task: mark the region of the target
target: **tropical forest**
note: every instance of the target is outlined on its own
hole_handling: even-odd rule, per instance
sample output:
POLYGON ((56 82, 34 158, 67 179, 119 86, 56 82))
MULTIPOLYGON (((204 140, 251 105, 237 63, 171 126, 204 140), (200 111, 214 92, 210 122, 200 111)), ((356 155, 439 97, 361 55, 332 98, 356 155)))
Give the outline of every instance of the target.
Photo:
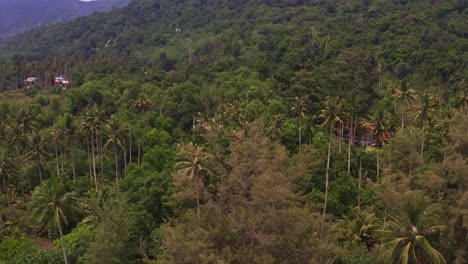
POLYGON ((0 264, 420 264, 468 264, 468 1, 456 0, 133 0, 126 6, 58 23, 38 26, 0 39, 0 264))

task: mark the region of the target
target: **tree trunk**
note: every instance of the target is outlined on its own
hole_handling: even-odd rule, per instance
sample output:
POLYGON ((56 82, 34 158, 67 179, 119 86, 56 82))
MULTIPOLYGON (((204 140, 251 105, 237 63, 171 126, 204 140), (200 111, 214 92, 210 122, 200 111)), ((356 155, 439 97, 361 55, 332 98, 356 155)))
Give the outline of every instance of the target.
POLYGON ((358 211, 358 215, 360 213, 361 203, 361 191, 362 175, 362 158, 360 158, 359 176, 358 191, 358 203, 357 207, 358 211))
POLYGON ((89 174, 91 179, 93 178, 92 167, 90 155, 89 144, 89 138, 87 138, 87 154, 88 160, 89 174))
POLYGON ((43 180, 42 169, 42 165, 40 161, 38 165, 39 167, 39 172, 40 182, 42 185, 43 180))
POLYGON ((72 162, 72 166, 73 176, 74 180, 76 180, 76 169, 74 156, 72 148, 70 146, 70 157, 72 162))
POLYGON ((324 226, 325 218, 326 213, 328 196, 329 180, 330 158, 331 160, 331 150, 332 132, 333 124, 331 124, 330 129, 329 140, 328 149, 327 160, 326 175, 325 188, 324 205, 322 218, 321 235, 322 237, 323 235, 323 230, 324 226))
POLYGON ((127 162, 126 159, 127 161, 126 149, 124 144, 124 170, 123 174, 126 175, 127 169, 127 162))
POLYGON ((425 130, 423 125, 422 130, 422 135, 421 150, 421 159, 423 165, 424 163, 424 156, 423 152, 424 154, 425 140, 425 130))
POLYGON ((138 141, 138 157, 137 164, 140 165, 141 151, 141 143, 139 138, 138 141))
POLYGON ((302 123, 301 125, 302 121, 301 123, 301 118, 299 118, 299 147, 301 147, 302 143, 302 135, 301 131, 302 129, 301 130, 302 123))
POLYGON ((100 165, 100 177, 101 185, 104 185, 104 171, 103 154, 103 147, 102 136, 100 132, 98 138, 99 139, 98 144, 98 150, 100 165))
POLYGON ((351 118, 351 125, 349 134, 348 139, 348 161, 347 166, 348 174, 350 173, 351 163, 351 143, 353 131, 353 115, 351 118))
POLYGON ((68 262, 66 250, 64 238, 62 230, 61 224, 59 221, 58 226, 60 235, 61 243, 64 259, 65 264, 68 264, 68 262))
POLYGON ((118 165, 118 151, 117 144, 114 144, 115 152, 115 171, 116 179, 116 183, 117 185, 119 180, 118 165))
POLYGON ((56 163, 57 176, 59 176, 60 175, 60 171, 58 155, 58 148, 57 141, 58 140, 54 139, 54 144, 56 163))
POLYGON ((343 124, 344 123, 340 122, 340 126, 339 139, 339 152, 341 155, 342 147, 343 131, 343 124))
POLYGON ((404 129, 404 111, 402 111, 401 119, 402 129, 404 129))
POLYGON ((21 166, 22 162, 20 151, 19 142, 16 142, 15 146, 16 150, 16 151, 17 160, 18 164, 20 164, 21 166))
POLYGON ((197 214, 198 224, 200 225, 201 222, 200 217, 200 190, 199 192, 200 187, 199 180, 198 171, 195 171, 195 176, 196 176, 195 180, 196 190, 196 198, 197 210, 197 214))
POLYGON ((132 134, 130 129, 129 134, 129 163, 133 162, 132 161, 132 134))
POLYGON ((377 174, 377 179, 379 179, 380 175, 380 164, 379 155, 377 152, 376 161, 377 165, 376 163, 377 174))
POLYGON ((98 191, 97 177, 96 170, 96 159, 95 155, 94 138, 92 134, 91 137, 91 144, 92 160, 93 174, 95 185, 96 191, 98 191))

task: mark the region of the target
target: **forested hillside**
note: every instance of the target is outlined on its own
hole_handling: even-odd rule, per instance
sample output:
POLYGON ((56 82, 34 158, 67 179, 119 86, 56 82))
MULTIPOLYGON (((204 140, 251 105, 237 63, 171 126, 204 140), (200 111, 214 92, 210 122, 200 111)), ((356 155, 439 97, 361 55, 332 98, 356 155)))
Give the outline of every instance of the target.
POLYGON ((39 27, 7 39, 0 44, 0 263, 334 263, 349 264, 416 263, 466 263, 468 216, 468 137, 467 3, 462 0, 431 1, 331 0, 238 0, 230 1, 182 0, 138 0, 120 9, 53 25, 39 27))

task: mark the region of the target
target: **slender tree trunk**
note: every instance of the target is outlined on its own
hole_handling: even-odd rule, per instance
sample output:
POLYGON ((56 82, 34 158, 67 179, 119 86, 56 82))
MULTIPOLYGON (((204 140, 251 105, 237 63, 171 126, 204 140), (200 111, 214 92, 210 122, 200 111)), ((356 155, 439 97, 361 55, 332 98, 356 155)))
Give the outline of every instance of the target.
POLYGON ((195 171, 195 176, 196 176, 195 180, 196 188, 196 197, 197 211, 197 215, 198 222, 199 226, 201 222, 200 215, 200 185, 199 180, 198 171, 195 171))
POLYGON ((130 129, 129 134, 129 163, 132 163, 132 134, 130 129))
POLYGON ((95 185, 96 191, 98 191, 97 177, 96 170, 96 159, 95 155, 94 138, 92 134, 91 137, 91 145, 92 157, 93 173, 95 185))
POLYGON ((62 249, 63 253, 64 259, 65 264, 68 264, 68 260, 67 255, 65 244, 64 238, 62 230, 61 224, 59 221, 58 226, 60 236, 62 249))
POLYGON ((54 139, 54 144, 55 154, 56 164, 57 176, 61 175, 60 174, 59 160, 58 157, 58 148, 57 141, 58 140, 54 139))
POLYGON ((331 158, 331 151, 332 131, 333 125, 332 123, 330 127, 329 142, 328 147, 327 162, 326 173, 325 188, 324 205, 322 218, 321 235, 322 237, 323 235, 323 231, 325 219, 326 212, 327 206, 328 197, 329 179, 330 160, 331 158))
POLYGON ((89 139, 88 137, 86 141, 87 145, 87 152, 88 162, 89 174, 91 179, 93 178, 92 167, 90 155, 89 139))
POLYGON ((73 177, 75 181, 76 179, 76 169, 74 156, 73 149, 74 148, 70 147, 70 156, 72 164, 73 177))
POLYGON ((351 125, 349 134, 348 143, 348 162, 347 166, 348 174, 350 173, 351 163, 351 140, 353 132, 353 115, 351 118, 351 125))
POLYGON ((361 192, 362 176, 362 158, 360 158, 359 176, 358 191, 358 203, 357 207, 358 211, 358 215, 360 213, 361 203, 361 192))
POLYGON ((404 111, 402 111, 401 119, 402 129, 404 129, 404 111))
POLYGON ((125 145, 124 146, 124 175, 126 175, 127 169, 127 157, 125 145))
POLYGON ((115 151, 115 170, 116 180, 116 184, 118 184, 119 180, 118 165, 118 151, 117 144, 114 145, 115 151))
POLYGON ((104 185, 104 174, 103 151, 103 147, 102 136, 100 132, 99 135, 97 138, 98 150, 100 166, 100 177, 101 185, 104 185))
POLYGON ((376 161, 377 165, 376 163, 377 174, 377 179, 379 179, 380 175, 380 164, 379 155, 377 152, 376 161))
POLYGON ((137 164, 140 165, 141 151, 141 143, 139 138, 138 141, 138 157, 137 164))
POLYGON ((10 196, 10 192, 7 188, 6 192, 7 196, 7 205, 10 219, 14 218, 13 217, 13 212, 11 207, 10 196))
POLYGON ((15 146, 16 150, 16 151, 17 160, 18 164, 20 164, 21 166, 22 162, 20 151, 19 142, 16 142, 15 146))
POLYGON ((301 126, 302 126, 301 122, 302 124, 301 119, 299 116, 299 147, 301 147, 302 143, 302 136, 301 129, 302 131, 301 126))
POLYGON ((344 123, 340 122, 340 131, 339 135, 340 133, 339 138, 339 152, 341 155, 342 147, 343 131, 343 124, 344 123))
POLYGON ((424 165, 424 155, 425 139, 425 130, 423 125, 422 130, 422 135, 421 150, 421 160, 424 165))
POLYGON ((3 232, 4 226, 3 218, 3 214, 1 210, 0 212, 0 234, 4 233, 3 232))
POLYGON ((42 165, 40 161, 39 162, 38 167, 39 165, 39 172, 40 182, 42 185, 43 180, 42 169, 42 165))
POLYGON ((60 156, 60 162, 61 160, 60 164, 61 166, 60 168, 63 172, 64 167, 65 155, 63 155, 63 146, 61 145, 59 145, 60 154, 59 158, 60 156))

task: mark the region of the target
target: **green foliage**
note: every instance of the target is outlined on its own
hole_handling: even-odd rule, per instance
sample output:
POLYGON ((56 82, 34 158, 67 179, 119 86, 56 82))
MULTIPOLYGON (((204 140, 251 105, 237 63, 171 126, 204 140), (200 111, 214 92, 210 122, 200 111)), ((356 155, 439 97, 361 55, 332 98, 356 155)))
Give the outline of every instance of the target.
POLYGON ((48 263, 45 257, 46 253, 40 249, 38 247, 33 241, 27 238, 21 237, 4 237, 0 239, 0 263, 8 264, 33 263, 48 263))

